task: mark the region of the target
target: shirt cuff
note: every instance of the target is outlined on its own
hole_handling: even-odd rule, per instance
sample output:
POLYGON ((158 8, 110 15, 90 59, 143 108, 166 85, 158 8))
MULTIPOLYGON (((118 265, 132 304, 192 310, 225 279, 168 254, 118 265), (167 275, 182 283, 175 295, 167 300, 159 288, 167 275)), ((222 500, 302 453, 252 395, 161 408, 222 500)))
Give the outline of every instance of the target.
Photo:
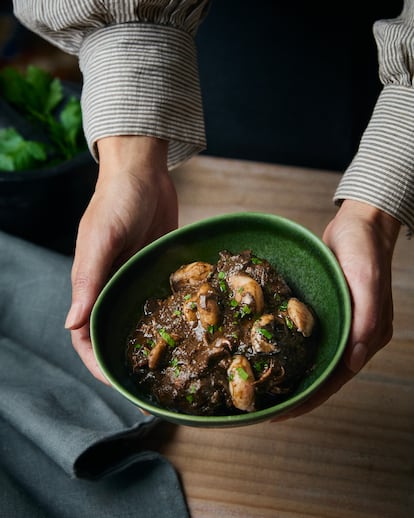
POLYGON ((394 217, 407 227, 411 233, 414 229, 414 88, 394 85, 387 85, 383 89, 379 97, 371 119, 362 137, 357 154, 341 179, 333 200, 338 204, 345 199, 350 199, 369 203, 394 217))
POLYGON ((145 135, 169 140, 168 167, 173 167, 205 148, 205 132, 195 44, 192 36, 176 28, 146 23, 132 22, 103 28, 86 37, 80 50, 79 61, 84 80, 82 95, 82 109, 85 135, 90 149, 95 159, 99 159, 96 144, 98 139, 109 136, 130 135, 145 135))

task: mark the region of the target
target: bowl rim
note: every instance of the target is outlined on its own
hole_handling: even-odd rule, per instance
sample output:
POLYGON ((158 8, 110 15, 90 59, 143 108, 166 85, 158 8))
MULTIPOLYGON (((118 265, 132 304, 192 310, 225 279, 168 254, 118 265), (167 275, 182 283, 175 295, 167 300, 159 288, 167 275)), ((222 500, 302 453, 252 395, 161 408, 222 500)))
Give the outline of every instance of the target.
POLYGON ((127 262, 122 265, 108 281, 99 295, 92 309, 90 323, 90 333, 93 351, 99 366, 103 374, 113 387, 137 407, 159 417, 178 424, 213 427, 252 424, 281 415, 303 403, 325 383, 337 366, 345 350, 350 334, 352 314, 351 299, 348 285, 341 267, 335 255, 323 241, 311 230, 291 219, 270 213, 251 211, 226 213, 205 218, 180 227, 164 235, 147 245, 132 256, 127 262), (106 365, 97 342, 97 320, 102 302, 115 283, 134 262, 138 261, 149 252, 173 240, 177 237, 192 232, 196 227, 214 225, 225 220, 229 221, 240 218, 251 220, 260 220, 264 222, 272 222, 287 226, 302 234, 315 245, 328 261, 335 274, 335 278, 343 299, 343 331, 335 352, 325 369, 314 381, 298 394, 294 395, 279 403, 267 408, 243 414, 210 416, 186 414, 163 408, 142 399, 128 391, 111 373, 106 365))

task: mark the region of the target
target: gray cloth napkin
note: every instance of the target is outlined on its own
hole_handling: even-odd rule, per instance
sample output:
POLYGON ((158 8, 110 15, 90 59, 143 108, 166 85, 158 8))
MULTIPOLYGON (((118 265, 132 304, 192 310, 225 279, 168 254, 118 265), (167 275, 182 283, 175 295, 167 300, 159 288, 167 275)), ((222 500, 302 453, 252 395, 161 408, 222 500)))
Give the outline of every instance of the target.
POLYGON ((187 517, 188 513, 184 496, 175 470, 167 460, 157 453, 140 449, 140 438, 162 423, 151 417, 145 417, 129 402, 115 391, 94 379, 72 348, 69 334, 64 328, 64 320, 70 304, 70 278, 71 258, 56 253, 0 232, 0 517, 52 517, 67 518, 98 517, 187 517))

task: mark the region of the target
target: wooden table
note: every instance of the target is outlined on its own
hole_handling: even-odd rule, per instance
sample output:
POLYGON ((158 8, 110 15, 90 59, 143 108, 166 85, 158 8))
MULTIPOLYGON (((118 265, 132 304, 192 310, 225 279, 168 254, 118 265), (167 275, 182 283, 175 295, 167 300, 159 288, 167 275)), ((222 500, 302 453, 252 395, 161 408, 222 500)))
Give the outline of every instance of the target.
MULTIPOLYGON (((363 371, 325 404, 307 415, 279 423, 268 423, 232 429, 201 429, 167 424, 160 426, 151 439, 151 445, 165 455, 175 466, 182 479, 192 518, 311 518, 414 518, 414 242, 407 239, 402 229, 395 252, 393 282, 394 286, 395 330, 392 342, 372 359, 363 371)), ((208 216, 237 211, 260 211, 278 214, 292 219, 306 226, 321 237, 325 226, 335 213, 332 196, 340 177, 338 173, 198 156, 174 172, 181 209, 181 226, 208 216)))

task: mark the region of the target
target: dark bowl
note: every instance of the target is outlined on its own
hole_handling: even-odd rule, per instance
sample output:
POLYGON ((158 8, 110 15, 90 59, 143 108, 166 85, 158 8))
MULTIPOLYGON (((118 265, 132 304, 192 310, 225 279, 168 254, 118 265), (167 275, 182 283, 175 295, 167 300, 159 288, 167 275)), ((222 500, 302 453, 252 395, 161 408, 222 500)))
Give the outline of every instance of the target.
POLYGON ((350 330, 351 310, 349 291, 341 269, 334 255, 321 240, 304 227, 292 221, 273 215, 258 213, 235 213, 211 218, 180 228, 157 240, 140 251, 127 262, 112 278, 101 293, 93 309, 91 320, 91 338, 97 360, 104 374, 114 388, 140 408, 174 423, 205 427, 223 427, 247 425, 267 420, 287 412, 304 401, 322 385, 334 370, 344 351, 350 330), (315 367, 302 381, 294 393, 282 402, 269 408, 239 415, 223 416, 197 416, 184 414, 159 407, 137 388, 128 372, 125 359, 127 338, 142 313, 144 301, 150 297, 163 297, 169 294, 169 275, 181 265, 198 260, 214 263, 218 261, 218 252, 224 249, 237 253, 250 248, 256 256, 267 259, 285 278, 295 294, 313 308, 319 321, 318 347, 315 367))
MULTIPOLYGON (((43 245, 59 248, 64 247, 60 251, 72 251, 78 224, 93 192, 97 175, 97 165, 87 148, 70 159, 59 163, 47 163, 41 167, 18 171, 0 171, 0 230, 43 245)), ((30 122, 13 107, 0 98, 0 128, 13 127, 27 139, 47 143, 49 140, 43 129, 34 123, 30 122)), ((62 82, 65 99, 80 96, 80 85, 68 82, 62 82)))
POLYGON ((64 239, 73 242, 79 220, 83 213, 92 194, 96 178, 96 165, 88 150, 72 159, 53 166, 30 170, 8 172, 0 171, 0 230, 43 245, 59 242, 64 239))

